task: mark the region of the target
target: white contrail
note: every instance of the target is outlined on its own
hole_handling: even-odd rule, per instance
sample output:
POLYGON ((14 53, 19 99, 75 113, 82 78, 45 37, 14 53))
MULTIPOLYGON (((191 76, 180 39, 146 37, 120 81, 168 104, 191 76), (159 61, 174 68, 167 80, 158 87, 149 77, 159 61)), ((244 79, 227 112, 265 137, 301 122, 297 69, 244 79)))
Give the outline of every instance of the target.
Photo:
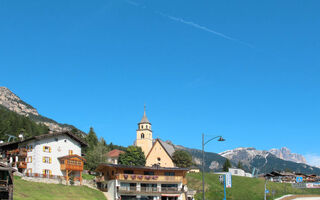
POLYGON ((230 37, 224 34, 213 30, 204 26, 197 24, 193 22, 184 20, 184 19, 172 16, 158 11, 156 11, 156 13, 161 15, 162 16, 170 19, 184 24, 189 25, 193 27, 216 35, 226 39, 240 43, 252 48, 254 48, 254 46, 248 43, 243 42, 235 38, 230 37))
MULTIPOLYGON (((198 24, 191 21, 187 21, 181 18, 175 17, 165 13, 158 11, 154 11, 154 13, 155 13, 171 20, 179 22, 193 27, 199 29, 213 34, 228 40, 236 42, 247 46, 251 48, 254 48, 254 46, 248 43, 242 41, 235 38, 233 38, 224 34, 213 30, 204 26, 198 24)), ((138 3, 134 1, 130 0, 126 0, 126 2, 132 5, 143 8, 143 9, 147 8, 146 6, 142 6, 138 3)))

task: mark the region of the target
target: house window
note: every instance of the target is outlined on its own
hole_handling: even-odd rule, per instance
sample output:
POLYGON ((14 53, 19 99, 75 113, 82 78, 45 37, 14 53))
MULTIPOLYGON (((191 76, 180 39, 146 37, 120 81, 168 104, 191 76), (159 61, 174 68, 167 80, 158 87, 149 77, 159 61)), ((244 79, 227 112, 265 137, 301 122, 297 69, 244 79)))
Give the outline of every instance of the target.
POLYGON ((32 174, 32 169, 30 168, 28 168, 26 173, 31 174, 32 174))
POLYGON ((142 140, 144 137, 144 133, 142 133, 141 136, 142 140))
POLYGON ((235 169, 234 174, 238 174, 238 170, 236 170, 235 169))
POLYGON ((44 175, 51 175, 52 174, 51 170, 47 169, 44 169, 43 172, 44 175))
POLYGON ((27 151, 30 152, 33 150, 33 146, 32 145, 28 145, 27 147, 27 151))
POLYGON ((175 176, 175 172, 165 172, 164 175, 167 176, 175 176))
POLYGON ((27 157, 27 163, 32 163, 32 156, 28 156, 30 157, 27 157))
POLYGON ((73 150, 69 150, 69 155, 73 155, 73 150))
POLYGON ((124 170, 124 174, 134 174, 134 171, 132 170, 124 170))
POLYGON ((51 153, 51 147, 47 146, 43 146, 43 152, 51 153))
POLYGON ((154 175, 154 172, 152 171, 144 171, 144 175, 154 175))
POLYGON ((52 160, 51 162, 51 157, 43 157, 43 163, 51 164, 52 160))

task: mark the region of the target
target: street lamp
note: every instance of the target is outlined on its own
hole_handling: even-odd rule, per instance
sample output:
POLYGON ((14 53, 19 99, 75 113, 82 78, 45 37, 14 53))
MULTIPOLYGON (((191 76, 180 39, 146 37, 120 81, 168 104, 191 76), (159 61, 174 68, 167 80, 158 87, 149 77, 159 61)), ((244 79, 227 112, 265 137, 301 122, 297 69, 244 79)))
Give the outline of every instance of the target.
POLYGON ((205 200, 205 187, 204 172, 204 168, 205 164, 204 166, 205 161, 204 156, 205 156, 204 151, 204 146, 211 141, 217 138, 220 138, 217 141, 221 142, 226 140, 221 136, 217 136, 210 139, 206 141, 204 141, 204 135, 202 132, 202 182, 203 196, 203 200, 205 200))

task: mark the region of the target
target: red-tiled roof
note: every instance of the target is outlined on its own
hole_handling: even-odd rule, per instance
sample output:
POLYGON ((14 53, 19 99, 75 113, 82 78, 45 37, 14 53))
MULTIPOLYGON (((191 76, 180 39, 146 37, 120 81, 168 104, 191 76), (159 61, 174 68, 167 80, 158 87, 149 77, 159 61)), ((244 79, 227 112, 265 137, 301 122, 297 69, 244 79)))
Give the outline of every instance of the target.
POLYGON ((114 158, 115 157, 119 157, 120 153, 121 154, 126 152, 116 149, 113 150, 107 153, 107 156, 110 157, 114 158))

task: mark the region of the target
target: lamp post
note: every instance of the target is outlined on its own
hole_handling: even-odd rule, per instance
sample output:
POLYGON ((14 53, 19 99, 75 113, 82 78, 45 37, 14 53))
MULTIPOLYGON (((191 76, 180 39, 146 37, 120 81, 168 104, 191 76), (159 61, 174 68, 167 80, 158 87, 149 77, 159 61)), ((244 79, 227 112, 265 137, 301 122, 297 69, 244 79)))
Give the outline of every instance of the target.
POLYGON ((204 139, 204 135, 202 132, 202 186, 203 192, 202 190, 203 194, 203 200, 205 200, 205 187, 204 172, 204 168, 205 164, 204 166, 205 161, 204 146, 211 141, 217 138, 220 138, 217 140, 221 142, 226 140, 221 136, 217 136, 210 139, 206 141, 204 139))

